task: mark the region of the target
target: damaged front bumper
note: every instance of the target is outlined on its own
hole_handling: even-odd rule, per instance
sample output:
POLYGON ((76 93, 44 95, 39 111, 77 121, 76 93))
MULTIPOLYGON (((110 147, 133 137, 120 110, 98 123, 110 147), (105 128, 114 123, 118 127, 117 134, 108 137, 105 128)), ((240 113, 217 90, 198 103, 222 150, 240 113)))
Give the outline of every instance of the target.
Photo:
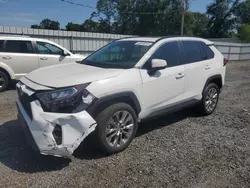
POLYGON ((50 155, 62 157, 70 157, 74 151, 80 144, 89 134, 95 130, 97 124, 95 120, 85 111, 78 113, 73 114, 53 113, 44 112, 38 100, 36 100, 30 103, 32 118, 30 116, 25 110, 22 104, 18 98, 17 105, 19 113, 18 117, 19 117, 23 127, 28 127, 28 131, 30 132, 34 142, 41 154, 46 155, 50 155), (60 127, 61 134, 60 135, 60 142, 58 145, 57 139, 53 133, 56 127, 60 127))

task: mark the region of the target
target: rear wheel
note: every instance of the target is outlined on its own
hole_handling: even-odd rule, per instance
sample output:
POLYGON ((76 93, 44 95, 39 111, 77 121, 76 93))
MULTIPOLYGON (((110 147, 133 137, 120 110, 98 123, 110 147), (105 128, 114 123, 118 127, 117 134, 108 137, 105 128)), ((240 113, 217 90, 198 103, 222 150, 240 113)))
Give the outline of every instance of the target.
POLYGON ((125 103, 118 103, 113 105, 112 105, 101 112, 99 114, 96 119, 98 125, 95 133, 99 148, 108 154, 111 154, 119 152, 127 148, 130 143, 135 136, 137 129, 138 124, 137 123, 137 117, 135 112, 131 106, 125 103))
POLYGON ((0 92, 4 91, 7 87, 9 82, 8 75, 7 77, 6 73, 0 70, 0 92))
POLYGON ((213 113, 217 106, 219 97, 219 90, 218 86, 214 83, 210 83, 212 84, 207 85, 203 93, 202 103, 201 104, 201 110, 204 115, 209 115, 213 113))

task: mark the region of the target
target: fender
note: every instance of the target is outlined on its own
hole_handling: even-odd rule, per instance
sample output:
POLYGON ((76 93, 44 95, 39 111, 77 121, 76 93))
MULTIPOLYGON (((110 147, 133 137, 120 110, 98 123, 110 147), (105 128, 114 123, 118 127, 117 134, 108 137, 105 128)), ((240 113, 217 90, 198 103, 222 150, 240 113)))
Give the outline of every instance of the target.
POLYGON ((10 77, 12 80, 15 79, 15 74, 13 70, 10 68, 12 67, 10 67, 6 64, 2 62, 0 62, 0 68, 1 68, 7 71, 10 76, 10 77))
POLYGON ((111 105, 112 103, 123 102, 130 104, 137 114, 138 115, 141 111, 141 107, 138 99, 136 95, 131 91, 127 91, 125 92, 121 92, 105 96, 98 99, 96 99, 96 100, 92 106, 90 106, 87 110, 90 115, 94 117, 101 111, 105 108, 111 105))
POLYGON ((212 80, 217 80, 217 79, 221 80, 221 84, 222 82, 222 76, 219 74, 215 75, 214 75, 208 78, 206 82, 202 91, 202 95, 203 94, 206 87, 209 83, 211 83, 212 80))

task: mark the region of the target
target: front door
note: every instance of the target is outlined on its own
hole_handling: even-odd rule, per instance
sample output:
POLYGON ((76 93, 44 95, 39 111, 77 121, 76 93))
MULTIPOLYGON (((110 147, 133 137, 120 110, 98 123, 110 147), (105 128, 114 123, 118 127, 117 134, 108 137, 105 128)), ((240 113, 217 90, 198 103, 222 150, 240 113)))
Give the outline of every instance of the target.
POLYGON ((184 87, 184 81, 185 77, 184 72, 184 67, 179 64, 179 59, 180 55, 179 46, 178 42, 167 42, 158 48, 152 56, 144 67, 145 69, 140 70, 142 78, 143 86, 143 106, 145 110, 142 114, 143 118, 147 117, 147 116, 158 112, 178 103, 182 101, 183 97, 184 87), (157 71, 154 75, 149 75, 148 72, 147 67, 152 59, 162 59, 167 61, 167 68, 162 70, 157 71))
POLYGON ((71 56, 65 56, 63 51, 64 50, 50 43, 45 42, 41 42, 37 41, 36 44, 37 44, 38 56, 40 64, 40 68, 41 67, 47 66, 54 65, 62 63, 67 63, 72 61, 70 57, 71 56))

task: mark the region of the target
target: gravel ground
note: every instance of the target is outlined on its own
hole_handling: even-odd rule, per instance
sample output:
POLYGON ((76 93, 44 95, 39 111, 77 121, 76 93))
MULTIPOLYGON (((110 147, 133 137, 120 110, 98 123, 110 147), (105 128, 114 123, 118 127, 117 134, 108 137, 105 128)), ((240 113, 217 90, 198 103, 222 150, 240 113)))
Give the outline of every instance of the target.
POLYGON ((250 187, 250 88, 250 62, 228 64, 226 84, 220 98, 219 106, 213 115, 206 117, 199 117, 190 109, 141 124, 137 136, 128 149, 121 153, 111 156, 103 156, 90 146, 88 138, 71 160, 46 156, 37 155, 26 146, 23 133, 16 118, 15 100, 17 96, 14 89, 5 92, 0 94, 0 187, 117 187, 188 187, 207 188, 216 187, 220 188, 243 187, 250 187))

